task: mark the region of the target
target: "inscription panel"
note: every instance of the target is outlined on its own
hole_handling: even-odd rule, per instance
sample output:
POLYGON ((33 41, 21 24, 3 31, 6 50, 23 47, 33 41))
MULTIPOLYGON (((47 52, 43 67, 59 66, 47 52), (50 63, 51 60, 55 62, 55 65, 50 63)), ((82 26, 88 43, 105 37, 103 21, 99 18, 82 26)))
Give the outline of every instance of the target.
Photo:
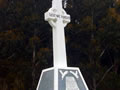
POLYGON ((66 77, 66 90, 79 90, 78 84, 77 83, 74 77, 70 76, 66 77))
POLYGON ((50 18, 51 17, 52 17, 56 18, 54 17, 59 18, 66 19, 70 19, 70 16, 68 15, 62 15, 51 13, 49 13, 50 18))
POLYGON ((70 22, 70 15, 63 15, 65 14, 61 15, 63 14, 59 14, 48 12, 46 13, 45 14, 45 20, 60 19, 62 19, 66 21, 70 22))
POLYGON ((58 72, 58 83, 59 87, 58 85, 58 90, 88 90, 88 89, 84 80, 83 79, 83 78, 77 69, 76 70, 72 70, 68 69, 69 70, 65 69, 59 69, 58 72))

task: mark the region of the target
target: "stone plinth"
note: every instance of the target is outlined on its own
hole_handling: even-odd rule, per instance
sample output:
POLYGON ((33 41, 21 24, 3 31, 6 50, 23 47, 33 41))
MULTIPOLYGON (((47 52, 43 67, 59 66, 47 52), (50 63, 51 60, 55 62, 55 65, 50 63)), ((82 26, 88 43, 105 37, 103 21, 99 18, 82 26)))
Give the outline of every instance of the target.
POLYGON ((88 90, 87 86, 79 69, 77 68, 72 68, 69 67, 65 68, 51 68, 43 70, 41 75, 40 80, 38 85, 37 90, 88 90))

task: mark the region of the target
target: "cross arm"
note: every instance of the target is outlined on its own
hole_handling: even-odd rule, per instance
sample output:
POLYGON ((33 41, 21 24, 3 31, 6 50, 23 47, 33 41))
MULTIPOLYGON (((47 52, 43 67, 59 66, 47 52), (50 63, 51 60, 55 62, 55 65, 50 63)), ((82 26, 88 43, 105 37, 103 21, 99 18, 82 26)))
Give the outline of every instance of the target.
POLYGON ((56 23, 55 25, 56 19, 53 15, 52 13, 48 12, 46 12, 45 15, 45 20, 49 22, 49 24, 53 27, 55 27, 56 23))

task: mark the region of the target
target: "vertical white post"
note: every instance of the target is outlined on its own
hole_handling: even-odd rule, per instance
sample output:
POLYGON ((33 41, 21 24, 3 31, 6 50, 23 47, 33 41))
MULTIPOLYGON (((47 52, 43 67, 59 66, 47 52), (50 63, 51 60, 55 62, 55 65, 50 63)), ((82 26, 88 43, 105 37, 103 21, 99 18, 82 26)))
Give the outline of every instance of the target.
POLYGON ((64 28, 67 24, 68 23, 70 22, 70 16, 66 14, 66 13, 62 7, 62 0, 53 0, 52 3, 52 8, 46 13, 45 14, 45 20, 49 22, 49 23, 52 27, 53 37, 53 53, 54 63, 54 67, 67 67, 66 51, 65 39, 65 35, 64 28))

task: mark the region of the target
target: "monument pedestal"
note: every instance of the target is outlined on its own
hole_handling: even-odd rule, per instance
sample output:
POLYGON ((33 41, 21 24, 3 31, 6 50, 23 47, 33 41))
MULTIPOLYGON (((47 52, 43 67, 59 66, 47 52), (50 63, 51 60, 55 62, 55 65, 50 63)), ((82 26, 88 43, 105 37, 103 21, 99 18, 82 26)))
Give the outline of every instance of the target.
POLYGON ((79 69, 79 68, 68 67, 64 68, 58 68, 52 67, 54 68, 50 68, 43 70, 41 75, 40 80, 38 84, 37 90, 88 90, 88 88, 79 69))

